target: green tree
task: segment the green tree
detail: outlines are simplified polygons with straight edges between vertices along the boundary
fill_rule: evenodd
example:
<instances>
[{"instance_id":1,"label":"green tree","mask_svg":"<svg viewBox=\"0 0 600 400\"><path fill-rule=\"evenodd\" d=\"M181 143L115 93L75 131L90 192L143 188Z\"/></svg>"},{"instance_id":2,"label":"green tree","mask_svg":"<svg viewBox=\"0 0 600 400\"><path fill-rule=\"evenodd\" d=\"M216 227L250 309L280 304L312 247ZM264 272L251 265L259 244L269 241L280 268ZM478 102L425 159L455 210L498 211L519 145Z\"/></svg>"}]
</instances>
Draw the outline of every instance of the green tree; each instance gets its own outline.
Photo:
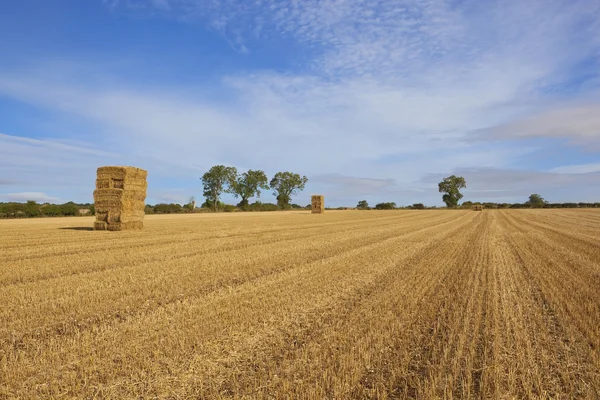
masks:
<instances>
[{"instance_id":1,"label":"green tree","mask_svg":"<svg viewBox=\"0 0 600 400\"><path fill-rule=\"evenodd\" d=\"M48 204L42 208L44 216L58 216L62 215L62 213L61 206L53 204Z\"/></svg>"},{"instance_id":2,"label":"green tree","mask_svg":"<svg viewBox=\"0 0 600 400\"><path fill-rule=\"evenodd\" d=\"M27 217L36 217L40 215L40 206L37 202L30 200L31 201L27 201L24 207L24 211Z\"/></svg>"},{"instance_id":3,"label":"green tree","mask_svg":"<svg viewBox=\"0 0 600 400\"><path fill-rule=\"evenodd\" d=\"M385 202L383 203L379 203L375 205L375 209L380 210L391 210L396 209L396 203L394 202Z\"/></svg>"},{"instance_id":4,"label":"green tree","mask_svg":"<svg viewBox=\"0 0 600 400\"><path fill-rule=\"evenodd\" d=\"M203 194L206 197L207 201L212 203L215 211L217 211L217 207L220 195L224 192L230 192L232 185L236 178L237 174L237 169L234 167L228 167L221 165L214 166L203 175L201 179L205 188Z\"/></svg>"},{"instance_id":5,"label":"green tree","mask_svg":"<svg viewBox=\"0 0 600 400\"><path fill-rule=\"evenodd\" d=\"M460 189L466 188L466 180L462 177L453 176L446 177L443 181L438 184L439 192L444 194L442 198L447 207L456 207L458 203L463 196L460 192Z\"/></svg>"},{"instance_id":6,"label":"green tree","mask_svg":"<svg viewBox=\"0 0 600 400\"><path fill-rule=\"evenodd\" d=\"M367 201L366 200L362 200L360 201L359 201L356 208L361 210L365 210L369 209L369 206Z\"/></svg>"},{"instance_id":7,"label":"green tree","mask_svg":"<svg viewBox=\"0 0 600 400\"><path fill-rule=\"evenodd\" d=\"M426 209L425 208L424 204L420 203L416 203L412 205L413 209L422 210Z\"/></svg>"},{"instance_id":8,"label":"green tree","mask_svg":"<svg viewBox=\"0 0 600 400\"><path fill-rule=\"evenodd\" d=\"M255 196L260 197L261 189L265 190L269 189L268 179L264 172L260 170L250 170L238 176L232 183L231 190L232 193L236 198L240 196L241 200L238 206L243 209L247 209L249 204L248 199Z\"/></svg>"},{"instance_id":9,"label":"green tree","mask_svg":"<svg viewBox=\"0 0 600 400\"><path fill-rule=\"evenodd\" d=\"M472 207L474 203L471 201L466 201L462 203L461 208L470 208Z\"/></svg>"},{"instance_id":10,"label":"green tree","mask_svg":"<svg viewBox=\"0 0 600 400\"><path fill-rule=\"evenodd\" d=\"M303 190L308 180L306 176L300 176L299 174L288 172L277 172L270 182L270 186L273 191L273 193L276 197L278 206L283 209L289 208L290 201L292 195L296 195L299 191Z\"/></svg>"},{"instance_id":11,"label":"green tree","mask_svg":"<svg viewBox=\"0 0 600 400\"><path fill-rule=\"evenodd\" d=\"M529 200L525 203L528 204L530 207L535 208L543 208L546 203L546 202L543 197L538 194L532 194L529 196Z\"/></svg>"},{"instance_id":12,"label":"green tree","mask_svg":"<svg viewBox=\"0 0 600 400\"><path fill-rule=\"evenodd\" d=\"M62 215L67 216L75 216L79 215L79 208L76 204L72 202L70 202L60 205L61 213Z\"/></svg>"}]
</instances>

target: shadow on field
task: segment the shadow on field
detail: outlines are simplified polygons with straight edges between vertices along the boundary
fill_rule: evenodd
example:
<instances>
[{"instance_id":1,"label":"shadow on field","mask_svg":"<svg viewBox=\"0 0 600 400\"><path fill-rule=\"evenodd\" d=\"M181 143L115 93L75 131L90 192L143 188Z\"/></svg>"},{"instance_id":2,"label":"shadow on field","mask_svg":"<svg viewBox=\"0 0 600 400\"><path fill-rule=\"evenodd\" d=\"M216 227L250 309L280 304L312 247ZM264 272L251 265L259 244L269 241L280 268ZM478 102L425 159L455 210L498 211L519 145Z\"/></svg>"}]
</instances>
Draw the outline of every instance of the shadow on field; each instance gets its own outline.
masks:
<instances>
[{"instance_id":1,"label":"shadow on field","mask_svg":"<svg viewBox=\"0 0 600 400\"><path fill-rule=\"evenodd\" d=\"M93 227L62 227L57 229L64 230L68 230L85 231L92 231L94 230Z\"/></svg>"}]
</instances>

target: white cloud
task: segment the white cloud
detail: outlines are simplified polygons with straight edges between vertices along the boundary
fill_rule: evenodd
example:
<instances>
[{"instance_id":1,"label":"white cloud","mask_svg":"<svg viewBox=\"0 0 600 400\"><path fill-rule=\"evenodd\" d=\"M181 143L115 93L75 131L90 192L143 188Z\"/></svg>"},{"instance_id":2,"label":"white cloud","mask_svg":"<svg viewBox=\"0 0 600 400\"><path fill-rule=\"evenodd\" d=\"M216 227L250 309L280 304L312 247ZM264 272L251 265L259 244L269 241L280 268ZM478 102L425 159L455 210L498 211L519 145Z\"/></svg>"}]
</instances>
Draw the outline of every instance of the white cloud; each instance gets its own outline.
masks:
<instances>
[{"instance_id":1,"label":"white cloud","mask_svg":"<svg viewBox=\"0 0 600 400\"><path fill-rule=\"evenodd\" d=\"M4 194L0 193L0 199L4 199L9 202L24 202L32 200L41 203L60 203L61 199L57 197L50 196L43 192L21 192L19 193L8 193Z\"/></svg>"},{"instance_id":2,"label":"white cloud","mask_svg":"<svg viewBox=\"0 0 600 400\"><path fill-rule=\"evenodd\" d=\"M551 169L550 172L562 174L584 174L591 173L600 172L600 163L590 163L586 164L572 165L558 167Z\"/></svg>"},{"instance_id":3,"label":"white cloud","mask_svg":"<svg viewBox=\"0 0 600 400\"><path fill-rule=\"evenodd\" d=\"M597 146L600 145L600 101L596 103L579 105L566 104L561 107L555 107L537 114L527 116L515 121L493 127L480 130L474 133L478 138L489 139L528 138L550 137L557 138L567 138L575 144L586 145L593 144Z\"/></svg>"}]
</instances>

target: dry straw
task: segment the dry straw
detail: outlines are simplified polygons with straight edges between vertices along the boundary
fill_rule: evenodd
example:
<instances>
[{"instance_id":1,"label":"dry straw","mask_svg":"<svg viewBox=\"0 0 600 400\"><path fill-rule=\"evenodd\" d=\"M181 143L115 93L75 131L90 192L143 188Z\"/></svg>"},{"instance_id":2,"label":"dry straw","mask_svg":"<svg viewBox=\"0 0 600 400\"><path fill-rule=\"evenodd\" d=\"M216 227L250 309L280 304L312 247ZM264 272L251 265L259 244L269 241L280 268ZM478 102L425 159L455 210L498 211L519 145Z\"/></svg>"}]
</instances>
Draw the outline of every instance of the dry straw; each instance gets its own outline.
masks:
<instances>
[{"instance_id":1,"label":"dry straw","mask_svg":"<svg viewBox=\"0 0 600 400\"><path fill-rule=\"evenodd\" d=\"M324 213L324 208L325 210L324 203L324 196L322 195L312 195L311 200L311 213L316 214L314 213L320 214Z\"/></svg>"},{"instance_id":2,"label":"dry straw","mask_svg":"<svg viewBox=\"0 0 600 400\"><path fill-rule=\"evenodd\" d=\"M96 218L94 225L94 230L106 230L115 231L135 229L142 229L143 225L145 202L147 186L147 171L133 167L109 166L98 168L97 173L96 188L94 195Z\"/></svg>"},{"instance_id":3,"label":"dry straw","mask_svg":"<svg viewBox=\"0 0 600 400\"><path fill-rule=\"evenodd\" d=\"M472 209L475 211L483 211L483 205L473 205Z\"/></svg>"}]
</instances>

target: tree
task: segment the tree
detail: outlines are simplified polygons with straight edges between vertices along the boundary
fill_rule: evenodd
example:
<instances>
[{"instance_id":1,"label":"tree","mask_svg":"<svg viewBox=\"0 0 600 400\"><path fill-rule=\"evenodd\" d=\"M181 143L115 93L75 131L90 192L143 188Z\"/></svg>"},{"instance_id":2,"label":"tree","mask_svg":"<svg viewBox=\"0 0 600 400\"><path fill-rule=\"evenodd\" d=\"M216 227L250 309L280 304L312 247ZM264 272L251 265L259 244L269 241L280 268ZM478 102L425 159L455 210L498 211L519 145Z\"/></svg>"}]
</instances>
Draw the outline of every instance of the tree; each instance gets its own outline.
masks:
<instances>
[{"instance_id":1,"label":"tree","mask_svg":"<svg viewBox=\"0 0 600 400\"><path fill-rule=\"evenodd\" d=\"M412 205L413 209L422 210L426 209L425 208L424 204L420 203L416 203Z\"/></svg>"},{"instance_id":2,"label":"tree","mask_svg":"<svg viewBox=\"0 0 600 400\"><path fill-rule=\"evenodd\" d=\"M301 176L297 174L289 172L277 172L270 182L270 186L277 199L277 203L280 208L289 208L289 205L292 195L296 195L299 191L303 190L308 180L306 176Z\"/></svg>"},{"instance_id":3,"label":"tree","mask_svg":"<svg viewBox=\"0 0 600 400\"><path fill-rule=\"evenodd\" d=\"M24 211L27 217L36 217L40 215L40 207L38 203L32 200L29 201L28 200L24 207Z\"/></svg>"},{"instance_id":4,"label":"tree","mask_svg":"<svg viewBox=\"0 0 600 400\"><path fill-rule=\"evenodd\" d=\"M528 204L530 207L535 208L543 208L546 203L546 202L543 198L543 197L538 194L532 194L529 196L529 200L525 203Z\"/></svg>"},{"instance_id":5,"label":"tree","mask_svg":"<svg viewBox=\"0 0 600 400\"><path fill-rule=\"evenodd\" d=\"M269 189L268 179L264 172L260 170L250 170L238 176L233 182L231 189L232 193L236 198L240 196L241 200L238 206L243 209L247 208L249 204L248 199L255 196L260 197L261 189L265 190Z\"/></svg>"},{"instance_id":6,"label":"tree","mask_svg":"<svg viewBox=\"0 0 600 400\"><path fill-rule=\"evenodd\" d=\"M460 193L460 189L466 188L466 180L462 177L458 177L454 175L447 177L438 185L440 193L445 193L442 198L447 207L457 207L459 200L464 196Z\"/></svg>"},{"instance_id":7,"label":"tree","mask_svg":"<svg viewBox=\"0 0 600 400\"><path fill-rule=\"evenodd\" d=\"M224 192L230 192L232 186L237 176L237 169L234 167L227 167L222 165L218 165L212 167L209 171L204 174L201 179L205 188L203 194L206 197L207 201L213 204L214 210L216 213L220 195Z\"/></svg>"},{"instance_id":8,"label":"tree","mask_svg":"<svg viewBox=\"0 0 600 400\"><path fill-rule=\"evenodd\" d=\"M396 205L395 202L385 202L383 203L379 203L375 205L375 209L380 210L391 210L396 209Z\"/></svg>"},{"instance_id":9,"label":"tree","mask_svg":"<svg viewBox=\"0 0 600 400\"><path fill-rule=\"evenodd\" d=\"M360 201L359 201L356 208L361 210L365 210L369 209L369 206L367 201L366 200L362 200Z\"/></svg>"},{"instance_id":10,"label":"tree","mask_svg":"<svg viewBox=\"0 0 600 400\"><path fill-rule=\"evenodd\" d=\"M79 208L76 204L72 202L70 202L60 205L61 213L62 215L67 216L74 216L79 215Z\"/></svg>"}]
</instances>

